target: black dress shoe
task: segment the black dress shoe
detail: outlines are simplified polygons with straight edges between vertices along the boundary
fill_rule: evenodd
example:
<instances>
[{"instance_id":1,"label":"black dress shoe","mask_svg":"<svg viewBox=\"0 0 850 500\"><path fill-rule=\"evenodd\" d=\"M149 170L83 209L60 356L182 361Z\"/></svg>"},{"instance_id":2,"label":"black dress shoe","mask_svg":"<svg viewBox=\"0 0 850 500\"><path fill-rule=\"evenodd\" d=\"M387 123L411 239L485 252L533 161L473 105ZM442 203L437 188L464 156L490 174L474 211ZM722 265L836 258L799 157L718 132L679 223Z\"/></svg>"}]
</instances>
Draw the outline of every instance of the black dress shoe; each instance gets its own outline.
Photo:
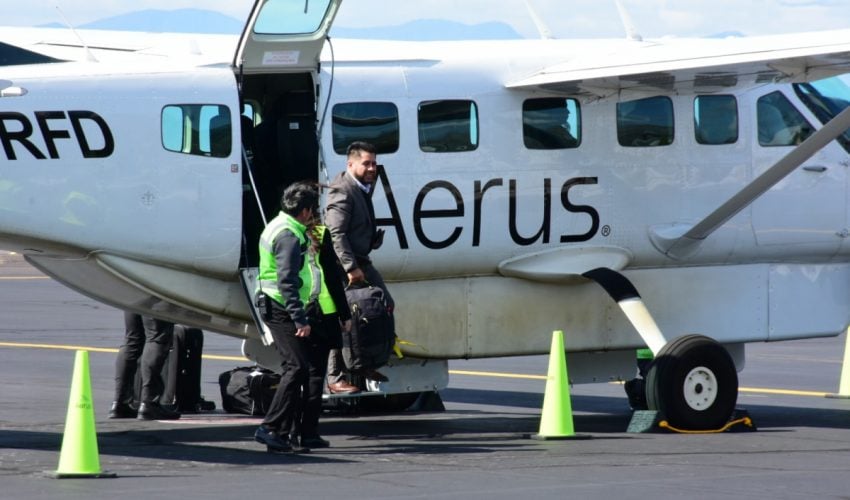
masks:
<instances>
[{"instance_id":1,"label":"black dress shoe","mask_svg":"<svg viewBox=\"0 0 850 500\"><path fill-rule=\"evenodd\" d=\"M134 407L127 403L120 403L116 401L112 403L112 405L107 418L113 419L134 418L138 417L137 416L138 412Z\"/></svg>"},{"instance_id":2,"label":"black dress shoe","mask_svg":"<svg viewBox=\"0 0 850 500\"><path fill-rule=\"evenodd\" d=\"M198 411L201 412L214 411L216 408L216 404L212 401L206 400L202 397L198 402L196 406Z\"/></svg>"},{"instance_id":3,"label":"black dress shoe","mask_svg":"<svg viewBox=\"0 0 850 500\"><path fill-rule=\"evenodd\" d=\"M267 446L267 451L271 453L287 453L292 452L292 447L288 441L281 438L277 433L262 424L256 429L254 436L255 441L256 441Z\"/></svg>"},{"instance_id":4,"label":"black dress shoe","mask_svg":"<svg viewBox=\"0 0 850 500\"><path fill-rule=\"evenodd\" d=\"M304 437L302 435L301 441L301 445L305 447L312 448L328 448L330 445L329 441L326 440L317 435L318 436Z\"/></svg>"},{"instance_id":5,"label":"black dress shoe","mask_svg":"<svg viewBox=\"0 0 850 500\"><path fill-rule=\"evenodd\" d=\"M167 409L160 405L161 404L150 402L152 403L141 403L138 412L137 419L142 420L175 420L180 418L180 413Z\"/></svg>"},{"instance_id":6,"label":"black dress shoe","mask_svg":"<svg viewBox=\"0 0 850 500\"><path fill-rule=\"evenodd\" d=\"M309 447L305 446L299 439L297 435L290 435L289 440L291 448L293 453L309 453L310 451Z\"/></svg>"}]
</instances>

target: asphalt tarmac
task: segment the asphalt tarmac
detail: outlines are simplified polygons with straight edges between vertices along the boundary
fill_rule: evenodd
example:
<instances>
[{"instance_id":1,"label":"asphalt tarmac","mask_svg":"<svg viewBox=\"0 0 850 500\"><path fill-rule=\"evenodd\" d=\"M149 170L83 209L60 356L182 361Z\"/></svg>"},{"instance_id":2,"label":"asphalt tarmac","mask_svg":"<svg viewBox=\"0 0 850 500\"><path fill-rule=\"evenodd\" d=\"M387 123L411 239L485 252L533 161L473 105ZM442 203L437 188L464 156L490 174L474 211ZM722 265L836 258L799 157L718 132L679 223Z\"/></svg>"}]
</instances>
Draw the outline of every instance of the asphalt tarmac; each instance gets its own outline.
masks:
<instances>
[{"instance_id":1,"label":"asphalt tarmac","mask_svg":"<svg viewBox=\"0 0 850 500\"><path fill-rule=\"evenodd\" d=\"M15 257L0 253L0 498L20 499L249 498L373 499L412 498L618 498L622 499L693 498L786 499L850 498L850 400L823 397L838 390L845 337L748 346L747 367L740 375L739 407L747 410L758 430L715 434L627 433L631 415L621 386L613 384L582 385L571 388L574 428L584 440L540 441L527 438L538 432L548 360L546 356L451 362L450 387L441 393L446 411L379 414L330 412L322 416L321 432L333 447L301 455L271 455L251 437L260 419L217 412L189 415L173 423L106 419L113 392L115 353L124 332L121 312L80 295L43 276ZM57 468L76 348L88 348L101 468L117 474L115 479L53 479L44 474ZM204 337L203 394L221 407L217 376L230 368L249 364L239 356L239 340L209 333Z\"/></svg>"}]
</instances>

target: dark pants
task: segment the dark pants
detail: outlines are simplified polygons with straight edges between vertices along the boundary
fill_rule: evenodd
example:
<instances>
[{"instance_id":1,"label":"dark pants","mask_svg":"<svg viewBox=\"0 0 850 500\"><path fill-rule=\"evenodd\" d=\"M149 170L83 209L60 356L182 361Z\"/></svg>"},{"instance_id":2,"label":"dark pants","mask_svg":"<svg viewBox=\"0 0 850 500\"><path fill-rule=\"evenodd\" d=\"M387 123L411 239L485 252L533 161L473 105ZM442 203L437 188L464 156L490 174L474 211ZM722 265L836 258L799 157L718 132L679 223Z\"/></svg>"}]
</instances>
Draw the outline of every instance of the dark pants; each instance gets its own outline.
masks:
<instances>
[{"instance_id":1,"label":"dark pants","mask_svg":"<svg viewBox=\"0 0 850 500\"><path fill-rule=\"evenodd\" d=\"M164 390L164 383L161 373L172 343L174 325L168 322L142 316L135 313L125 312L125 340L119 351L116 361L115 394L115 402L128 403L133 401L133 388L137 366L141 366L142 389L139 399L143 402L158 402Z\"/></svg>"},{"instance_id":2,"label":"dark pants","mask_svg":"<svg viewBox=\"0 0 850 500\"><path fill-rule=\"evenodd\" d=\"M301 413L300 407L302 403L302 389L306 389L309 373L309 359L308 355L310 342L307 338L295 337L297 327L280 304L272 299L271 318L264 318L274 340L274 345L281 358L281 378L277 389L262 424L283 436L295 430L294 425L296 419Z\"/></svg>"},{"instance_id":3,"label":"dark pants","mask_svg":"<svg viewBox=\"0 0 850 500\"><path fill-rule=\"evenodd\" d=\"M320 345L313 344L308 349L308 381L302 391L299 409L300 416L296 416L291 433L307 437L318 437L318 424L322 408L322 399L329 349Z\"/></svg>"},{"instance_id":4,"label":"dark pants","mask_svg":"<svg viewBox=\"0 0 850 500\"><path fill-rule=\"evenodd\" d=\"M339 335L339 321L337 313L324 318L312 327L307 355L308 359L308 382L302 394L301 415L296 421L293 433L306 437L318 437L318 423L322 409L322 400L328 364L329 344L329 339Z\"/></svg>"}]
</instances>

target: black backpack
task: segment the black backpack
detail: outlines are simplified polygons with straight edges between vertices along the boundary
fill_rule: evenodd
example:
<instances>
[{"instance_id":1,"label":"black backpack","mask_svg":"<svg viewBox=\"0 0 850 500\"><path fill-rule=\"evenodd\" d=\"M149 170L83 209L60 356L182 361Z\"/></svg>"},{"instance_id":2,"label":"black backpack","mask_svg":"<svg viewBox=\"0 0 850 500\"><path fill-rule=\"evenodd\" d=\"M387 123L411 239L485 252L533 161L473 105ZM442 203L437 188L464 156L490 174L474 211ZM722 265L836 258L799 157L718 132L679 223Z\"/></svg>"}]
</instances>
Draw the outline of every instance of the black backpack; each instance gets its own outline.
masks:
<instances>
[{"instance_id":1,"label":"black backpack","mask_svg":"<svg viewBox=\"0 0 850 500\"><path fill-rule=\"evenodd\" d=\"M342 351L343 359L349 371L355 373L359 371L375 369L387 363L395 341L395 335L392 319L388 310L384 291L380 287L368 286L348 287L345 293L352 313L352 327L350 332L342 332L343 344Z\"/></svg>"}]
</instances>

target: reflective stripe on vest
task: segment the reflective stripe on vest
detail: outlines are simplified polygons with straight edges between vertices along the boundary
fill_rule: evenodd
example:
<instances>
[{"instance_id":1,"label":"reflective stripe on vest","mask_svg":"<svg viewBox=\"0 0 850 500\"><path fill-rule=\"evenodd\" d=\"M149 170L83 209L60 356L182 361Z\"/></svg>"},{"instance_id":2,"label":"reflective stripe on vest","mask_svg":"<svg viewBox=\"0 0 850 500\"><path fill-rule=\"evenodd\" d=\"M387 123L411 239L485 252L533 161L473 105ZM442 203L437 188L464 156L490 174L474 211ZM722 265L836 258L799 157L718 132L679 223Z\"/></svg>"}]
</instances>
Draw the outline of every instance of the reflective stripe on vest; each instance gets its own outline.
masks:
<instances>
[{"instance_id":1,"label":"reflective stripe on vest","mask_svg":"<svg viewBox=\"0 0 850 500\"><path fill-rule=\"evenodd\" d=\"M291 232L298 238L302 257L302 265L298 274L301 284L299 291L299 298L305 308L310 301L318 300L323 313L328 314L336 312L336 308L325 284L323 271L317 261L316 255L309 248L309 241L306 235L306 227L288 214L282 212L267 225L260 238L259 247L260 260L258 282L259 290L279 303L284 304L283 298L278 287L278 280L274 249L274 242L284 230ZM325 230L323 226L318 226L320 238Z\"/></svg>"}]
</instances>

